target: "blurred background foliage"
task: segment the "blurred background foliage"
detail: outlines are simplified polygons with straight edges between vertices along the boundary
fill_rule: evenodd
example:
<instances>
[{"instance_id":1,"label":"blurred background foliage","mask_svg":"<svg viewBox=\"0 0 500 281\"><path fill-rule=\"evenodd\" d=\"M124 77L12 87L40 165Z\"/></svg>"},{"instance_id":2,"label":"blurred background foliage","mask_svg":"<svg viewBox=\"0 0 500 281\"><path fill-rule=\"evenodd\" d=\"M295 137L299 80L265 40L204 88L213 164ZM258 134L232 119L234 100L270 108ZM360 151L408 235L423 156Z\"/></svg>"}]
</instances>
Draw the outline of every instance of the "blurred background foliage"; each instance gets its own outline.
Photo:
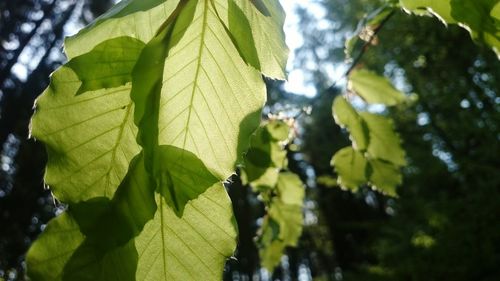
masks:
<instances>
[{"instance_id":1,"label":"blurred background foliage","mask_svg":"<svg viewBox=\"0 0 500 281\"><path fill-rule=\"evenodd\" d=\"M273 274L261 268L254 237L262 222L264 207L250 187L243 186L239 177L234 176L228 185L240 231L240 242L235 258L228 260L225 272L225 280L498 280L500 259L500 159L500 63L495 54L486 46L474 43L467 32L455 25L445 26L435 18L411 16L399 10L386 22L371 45L366 49L358 66L366 67L390 78L398 88L409 94L418 94L418 99L411 105L371 109L392 117L401 136L409 164L404 170L404 184L397 189L398 198L389 198L365 188L354 194L331 185L336 176L330 166L330 159L335 152L349 144L348 134L334 123L331 110L332 101L345 88L345 81L339 73L346 69L344 43L358 28L358 23L365 17L382 6L385 1L363 0L316 0L297 8L298 28L304 42L295 52L294 68L300 70L317 91L314 97L286 93L282 83L268 80L269 101L264 113L294 118L295 141L288 145L288 168L298 174L307 185L304 206L304 231L297 248L290 248ZM0 1L0 280L24 280L24 253L49 220L65 207L54 201L43 185L43 168L46 160L43 145L33 140L28 140L28 126L34 100L48 84L49 74L64 61L62 38L90 21L110 7L112 1L38 0ZM301 108L311 106L311 112L303 112Z\"/></svg>"},{"instance_id":2,"label":"blurred background foliage","mask_svg":"<svg viewBox=\"0 0 500 281\"><path fill-rule=\"evenodd\" d=\"M48 84L50 73L63 63L65 58L62 52L63 37L92 20L97 15L102 13L110 7L112 1L38 0L0 1L0 146L1 150L0 167L0 280L24 280L24 255L30 245L52 217L64 206L57 205L43 185L43 171L46 159L45 151L42 144L33 140L28 140L30 118L34 101Z\"/></svg>"}]
</instances>

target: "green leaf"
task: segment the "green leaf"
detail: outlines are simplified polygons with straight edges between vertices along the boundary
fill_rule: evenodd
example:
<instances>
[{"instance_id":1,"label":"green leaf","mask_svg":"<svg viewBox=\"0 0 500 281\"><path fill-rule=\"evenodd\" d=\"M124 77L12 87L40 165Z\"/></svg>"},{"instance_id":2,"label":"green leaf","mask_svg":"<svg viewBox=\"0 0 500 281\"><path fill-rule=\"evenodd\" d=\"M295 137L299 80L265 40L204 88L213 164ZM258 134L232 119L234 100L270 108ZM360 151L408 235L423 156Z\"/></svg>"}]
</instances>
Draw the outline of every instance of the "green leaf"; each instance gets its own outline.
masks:
<instances>
[{"instance_id":1,"label":"green leaf","mask_svg":"<svg viewBox=\"0 0 500 281\"><path fill-rule=\"evenodd\" d=\"M261 266L265 268L269 271L272 272L279 264L286 248L286 246L284 242L277 240L271 242L265 247L259 249L259 254L261 261Z\"/></svg>"},{"instance_id":2,"label":"green leaf","mask_svg":"<svg viewBox=\"0 0 500 281\"><path fill-rule=\"evenodd\" d=\"M185 206L187 202L196 198L207 189L217 183L220 184L220 180L210 173L201 161L196 155L173 146L161 146L155 153L159 153L159 162L162 163L159 173L155 176L158 184L158 192L164 196L166 202L173 207L174 211L181 217Z\"/></svg>"},{"instance_id":3,"label":"green leaf","mask_svg":"<svg viewBox=\"0 0 500 281\"><path fill-rule=\"evenodd\" d=\"M303 183L296 174L289 172L284 172L279 175L277 188L278 190L278 196L273 199L270 205L271 206L268 212L269 216L279 224L279 239L285 242L289 246L296 246L301 235L303 222L302 209L305 192Z\"/></svg>"},{"instance_id":4,"label":"green leaf","mask_svg":"<svg viewBox=\"0 0 500 281\"><path fill-rule=\"evenodd\" d=\"M316 182L320 185L322 185L328 187L336 187L338 186L338 182L337 178L329 175L323 175L317 177Z\"/></svg>"},{"instance_id":5,"label":"green leaf","mask_svg":"<svg viewBox=\"0 0 500 281\"><path fill-rule=\"evenodd\" d=\"M287 163L286 152L280 143L288 138L290 128L285 122L275 120L268 123L258 129L252 137L250 147L245 157L245 163L242 175L242 178L245 184L249 184L256 189L266 189L273 188L277 183L280 170L286 167Z\"/></svg>"},{"instance_id":6,"label":"green leaf","mask_svg":"<svg viewBox=\"0 0 500 281\"><path fill-rule=\"evenodd\" d=\"M273 140L283 142L288 140L290 133L291 129L289 125L283 121L279 120L271 120L266 126L266 128L270 135Z\"/></svg>"},{"instance_id":7,"label":"green leaf","mask_svg":"<svg viewBox=\"0 0 500 281\"><path fill-rule=\"evenodd\" d=\"M368 103L373 104L382 104L392 106L400 103L405 100L405 95L393 87L391 83L385 78L379 76L373 72L364 69L352 71L349 77L350 88Z\"/></svg>"},{"instance_id":8,"label":"green leaf","mask_svg":"<svg viewBox=\"0 0 500 281\"><path fill-rule=\"evenodd\" d=\"M129 242L140 233L145 224L151 219L156 211L156 206L153 194L154 186L144 168L144 158L140 155L132 161L130 170L111 201L105 197L96 197L88 201L70 205L69 211L49 224L41 239L37 240L27 255L28 274L37 280L135 280L133 277L137 262L137 252ZM115 267L109 266L108 262L122 264L125 270L117 271ZM68 243L56 244L64 241ZM60 237L58 233L64 234ZM74 237L73 241L68 239Z\"/></svg>"},{"instance_id":9,"label":"green leaf","mask_svg":"<svg viewBox=\"0 0 500 281\"><path fill-rule=\"evenodd\" d=\"M236 246L236 232L230 201L221 182L216 183L195 199L190 201L185 207L182 217L178 217L174 210L167 205L163 196L157 195L153 197L154 184L149 181L142 158L133 162L131 171L111 202L93 200L74 206L66 213L49 223L46 230L29 251L27 258L29 276L36 280L46 281L69 280L73 281L88 280L116 281L131 280L162 280L169 278L176 280L221 280L223 267L226 259L232 254Z\"/></svg>"},{"instance_id":10,"label":"green leaf","mask_svg":"<svg viewBox=\"0 0 500 281\"><path fill-rule=\"evenodd\" d=\"M500 59L500 12L498 6L498 0L444 0L440 1L424 0L400 0L401 4L404 8L413 12L417 12L423 9L430 11L437 17L446 24L458 24L466 29L470 32L473 39L486 43L495 51Z\"/></svg>"},{"instance_id":11,"label":"green leaf","mask_svg":"<svg viewBox=\"0 0 500 281\"><path fill-rule=\"evenodd\" d=\"M400 0L402 7L409 11L417 13L424 11L428 12L439 18L445 24L449 23L450 24L455 23L455 21L451 15L451 11L452 9L451 5L450 0Z\"/></svg>"},{"instance_id":12,"label":"green leaf","mask_svg":"<svg viewBox=\"0 0 500 281\"><path fill-rule=\"evenodd\" d=\"M339 185L350 190L357 191L358 187L366 183L367 179L366 172L367 174L367 161L361 153L357 151L350 147L347 147L340 150L334 155L332 159L331 164L335 169L338 174L337 180Z\"/></svg>"},{"instance_id":13,"label":"green leaf","mask_svg":"<svg viewBox=\"0 0 500 281\"><path fill-rule=\"evenodd\" d=\"M273 198L269 204L268 215L265 217L263 225L260 230L261 234L258 241L259 251L262 266L271 271L278 265L285 249L289 246L296 247L302 233L303 225L303 218L302 209L305 191L302 182L298 176L290 172L280 173L277 187L278 191L278 196Z\"/></svg>"},{"instance_id":14,"label":"green leaf","mask_svg":"<svg viewBox=\"0 0 500 281\"><path fill-rule=\"evenodd\" d=\"M302 233L303 221L302 209L302 205L293 205L287 204L280 200L275 200L271 205L271 207L268 212L270 217L278 223L279 227L279 239L284 242L288 246L297 246L298 241Z\"/></svg>"},{"instance_id":15,"label":"green leaf","mask_svg":"<svg viewBox=\"0 0 500 281\"><path fill-rule=\"evenodd\" d=\"M240 47L228 27L222 22L214 1L205 0L193 1L128 0L122 2L91 25L66 42L66 50L70 61L53 75L51 85L37 102L37 110L32 122L33 135L47 144L49 155L46 179L57 198L69 204L67 212L49 224L46 231L28 253L28 274L35 280L221 280L225 261L236 248L236 230L231 203L221 182L233 173L235 166L241 163L252 133L258 126L266 95L262 72L278 76L277 65L283 66L286 59L277 49L265 54L261 53L264 43L255 48L260 68L256 69L247 59L246 49ZM282 151L281 142L288 138L288 130L281 124L273 124L267 133L269 139ZM258 20L262 24L276 19L242 8L245 16L256 15L248 20L250 27ZM271 14L277 12L277 7L254 1L260 13L265 7ZM287 165L284 153L268 160ZM70 240L59 233L71 233L75 239ZM287 195L284 199L298 201L297 197ZM283 18L278 17L276 23L281 24Z\"/></svg>"},{"instance_id":16,"label":"green leaf","mask_svg":"<svg viewBox=\"0 0 500 281\"><path fill-rule=\"evenodd\" d=\"M222 280L223 269L227 258L232 255L236 247L236 226L233 215L231 203L222 183L216 183L197 198L189 202L185 207L183 215L180 219L164 200L163 196L157 196L158 211L152 221L147 224L142 232L135 240L135 246L140 257L137 265L136 280L150 281L163 280Z\"/></svg>"},{"instance_id":17,"label":"green leaf","mask_svg":"<svg viewBox=\"0 0 500 281\"><path fill-rule=\"evenodd\" d=\"M129 96L130 90L130 84L110 89L102 89L88 92L84 95L75 96L82 85L74 71L64 65L51 76L51 84L37 100L36 105L36 111L32 119L31 128L32 136L44 142L48 152L48 162L46 170L45 181L59 200L66 202L76 202L102 196L111 198L127 172L131 159L140 152L140 147L135 140L137 129L133 122L133 105ZM93 62L89 62L88 67L98 69L100 64Z\"/></svg>"},{"instance_id":18,"label":"green leaf","mask_svg":"<svg viewBox=\"0 0 500 281\"><path fill-rule=\"evenodd\" d=\"M369 160L370 174L369 179L372 186L376 189L390 196L396 196L396 187L402 183L402 176L398 166L396 166L393 164L378 160Z\"/></svg>"},{"instance_id":19,"label":"green leaf","mask_svg":"<svg viewBox=\"0 0 500 281\"><path fill-rule=\"evenodd\" d=\"M296 246L301 235L303 222L302 209L305 192L304 186L300 178L294 173L287 171L287 150L280 143L290 141L290 128L287 123L277 120L271 120L258 129L251 139L251 146L245 158L245 165L241 168L243 184L249 184L254 190L259 192L259 197L266 207L267 212L263 224L259 230L259 234L257 242L262 266L272 271L279 262L284 251L287 246Z\"/></svg>"},{"instance_id":20,"label":"green leaf","mask_svg":"<svg viewBox=\"0 0 500 281\"><path fill-rule=\"evenodd\" d=\"M69 61L66 66L72 69L77 74L78 78L82 83L76 94L78 95L88 91L93 91L101 89L113 88L122 86L131 81L131 74L134 66L145 44L138 40L130 37L119 37L114 39L108 40L96 46L91 52L77 57Z\"/></svg>"},{"instance_id":21,"label":"green leaf","mask_svg":"<svg viewBox=\"0 0 500 281\"><path fill-rule=\"evenodd\" d=\"M362 151L366 150L368 143L368 130L366 125L364 121L361 117L348 101L346 99L340 96L335 98L332 109L334 119L336 123L343 127L347 128L350 133L350 138L355 149Z\"/></svg>"},{"instance_id":22,"label":"green leaf","mask_svg":"<svg viewBox=\"0 0 500 281\"><path fill-rule=\"evenodd\" d=\"M500 60L500 14L498 11L498 0L451 0L453 18L463 26L467 27L473 39L485 42L486 44L490 45L497 54Z\"/></svg>"},{"instance_id":23,"label":"green leaf","mask_svg":"<svg viewBox=\"0 0 500 281\"><path fill-rule=\"evenodd\" d=\"M497 20L500 20L500 2L496 2L498 3L492 8L490 13L491 17L492 17Z\"/></svg>"},{"instance_id":24,"label":"green leaf","mask_svg":"<svg viewBox=\"0 0 500 281\"><path fill-rule=\"evenodd\" d=\"M97 197L85 202L70 205L68 212L80 227L80 231L85 235L85 239L75 251L70 260L64 265L63 280L127 280L134 281L134 275L138 259L136 250L129 241L140 234L146 223L152 219L157 209L154 196L154 183L145 170L143 154L141 154L132 161L129 172L115 194L112 200ZM126 270L118 273L116 268L106 264L113 261L124 266Z\"/></svg>"},{"instance_id":25,"label":"green leaf","mask_svg":"<svg viewBox=\"0 0 500 281\"><path fill-rule=\"evenodd\" d=\"M260 118L259 114L265 100L265 86L259 72L244 63L226 31L216 15L213 7L208 0L201 1L189 1L179 14L172 29L168 35L168 53L164 65L160 94L138 87L131 94L137 105L136 120L146 135L154 135L154 130L158 130L158 145L170 145L194 153L217 178L223 180L233 173L235 164L239 162L248 145L251 132L257 128ZM140 116L147 104L146 99L152 99L151 104L159 106L157 115ZM147 67L138 67L136 79L140 80L147 72Z\"/></svg>"},{"instance_id":26,"label":"green leaf","mask_svg":"<svg viewBox=\"0 0 500 281\"><path fill-rule=\"evenodd\" d=\"M79 231L79 226L75 220L67 213L63 214L49 222L43 232L30 248L27 254L26 260L27 266L27 274L32 280L43 281L63 281L62 276L64 264L68 262L75 251L86 237Z\"/></svg>"},{"instance_id":27,"label":"green leaf","mask_svg":"<svg viewBox=\"0 0 500 281\"><path fill-rule=\"evenodd\" d=\"M148 42L157 34L158 30L164 22L172 13L179 3L179 0L144 0L140 1L134 0L123 0L97 19L96 21L80 31L75 35L65 40L65 51L69 58L72 58L86 53L102 42L111 39L124 36L135 38L143 42Z\"/></svg>"},{"instance_id":28,"label":"green leaf","mask_svg":"<svg viewBox=\"0 0 500 281\"><path fill-rule=\"evenodd\" d=\"M375 159L367 159L364 155L350 147L346 147L338 151L334 156L331 163L338 175L338 184L343 187L356 192L361 185L370 184L375 189L390 196L396 196L396 187L402 183L402 176L400 171L400 167L391 163Z\"/></svg>"},{"instance_id":29,"label":"green leaf","mask_svg":"<svg viewBox=\"0 0 500 281\"><path fill-rule=\"evenodd\" d=\"M261 230L263 235L259 242L259 255L261 259L261 265L268 270L272 272L279 263L287 246L291 246L296 247L299 239L302 233L303 223L302 209L301 206L284 204L284 203L278 200L272 204L268 212L269 214ZM270 237L269 231L275 231Z\"/></svg>"},{"instance_id":30,"label":"green leaf","mask_svg":"<svg viewBox=\"0 0 500 281\"><path fill-rule=\"evenodd\" d=\"M285 14L279 2L272 0L233 0L229 1L223 0L219 0L214 2L218 13L224 23L242 56L247 63L259 70L266 76L275 79L285 80L285 75L284 70L286 65L289 50L285 43L285 35L283 29Z\"/></svg>"},{"instance_id":31,"label":"green leaf","mask_svg":"<svg viewBox=\"0 0 500 281\"><path fill-rule=\"evenodd\" d=\"M402 147L400 138L396 132L395 132L392 120L383 116L362 112L360 115L367 125L369 133L369 142L367 150L370 158L380 159L388 161L398 166L406 166L405 153Z\"/></svg>"},{"instance_id":32,"label":"green leaf","mask_svg":"<svg viewBox=\"0 0 500 281\"><path fill-rule=\"evenodd\" d=\"M296 174L289 172L282 172L279 176L277 184L277 188L278 196L284 204L302 206L305 194L305 190L302 182L300 178Z\"/></svg>"}]
</instances>

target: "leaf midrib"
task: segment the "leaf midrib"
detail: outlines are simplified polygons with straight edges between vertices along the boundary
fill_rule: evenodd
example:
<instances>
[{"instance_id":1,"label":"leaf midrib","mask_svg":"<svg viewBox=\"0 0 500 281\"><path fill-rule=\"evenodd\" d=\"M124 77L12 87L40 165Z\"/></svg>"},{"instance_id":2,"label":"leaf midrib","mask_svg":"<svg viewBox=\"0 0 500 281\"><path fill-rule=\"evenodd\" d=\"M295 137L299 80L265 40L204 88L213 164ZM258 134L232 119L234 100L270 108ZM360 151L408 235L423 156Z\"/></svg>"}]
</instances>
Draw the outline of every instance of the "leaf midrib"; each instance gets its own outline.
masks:
<instances>
[{"instance_id":1,"label":"leaf midrib","mask_svg":"<svg viewBox=\"0 0 500 281\"><path fill-rule=\"evenodd\" d=\"M189 107L188 115L185 128L189 128L191 118L191 114L194 109L193 106L194 97L196 90L198 87L198 82L201 66L201 60L203 55L204 43L206 32L207 26L208 26L207 22L208 10L208 0L204 0L204 5L202 23L202 27L200 37L200 42L198 52L198 56L196 62L197 63L191 95L188 107ZM187 140L188 131L186 131L184 135L183 146L182 148L185 149Z\"/></svg>"},{"instance_id":2,"label":"leaf midrib","mask_svg":"<svg viewBox=\"0 0 500 281\"><path fill-rule=\"evenodd\" d=\"M110 165L106 174L106 183L104 191L104 196L108 196L107 192L108 192L111 171L114 166L113 163L115 163L116 157L116 153L118 149L118 147L123 137L124 130L130 116L132 105L132 101L129 101L129 103L126 108L126 112L124 116L123 122L120 125L120 126L117 138L115 144L112 149L112 155L110 163Z\"/></svg>"}]
</instances>

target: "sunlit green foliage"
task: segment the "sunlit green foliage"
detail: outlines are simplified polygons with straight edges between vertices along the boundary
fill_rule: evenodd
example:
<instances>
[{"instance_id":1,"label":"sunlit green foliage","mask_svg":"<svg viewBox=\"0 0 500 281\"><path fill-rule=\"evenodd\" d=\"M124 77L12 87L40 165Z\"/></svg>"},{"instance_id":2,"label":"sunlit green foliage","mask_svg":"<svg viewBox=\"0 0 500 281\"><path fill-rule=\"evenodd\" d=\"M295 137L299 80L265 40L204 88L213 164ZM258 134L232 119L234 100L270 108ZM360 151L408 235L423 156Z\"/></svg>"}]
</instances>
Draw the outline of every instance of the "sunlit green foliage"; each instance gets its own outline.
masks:
<instances>
[{"instance_id":1,"label":"sunlit green foliage","mask_svg":"<svg viewBox=\"0 0 500 281\"><path fill-rule=\"evenodd\" d=\"M496 0L444 0L440 1L420 0L401 0L401 4L404 8L419 14L425 14L422 12L428 12L438 17L446 24L459 24L469 31L473 39L483 42L491 46L500 58L500 3Z\"/></svg>"},{"instance_id":2,"label":"sunlit green foliage","mask_svg":"<svg viewBox=\"0 0 500 281\"><path fill-rule=\"evenodd\" d=\"M365 112L359 112L343 97L337 97L334 101L332 111L337 124L349 130L352 148L345 148L337 152L332 159L331 163L338 175L337 181L340 186L356 191L362 184L368 184L384 193L392 196L396 196L396 187L402 183L400 168L406 164L405 153L401 146L401 141L395 130L391 119L382 115ZM382 104L386 106L392 106L405 102L405 95L394 88L388 80L373 73L365 70L357 70L350 75L349 80L351 91L361 97L368 103Z\"/></svg>"},{"instance_id":3,"label":"sunlit green foliage","mask_svg":"<svg viewBox=\"0 0 500 281\"><path fill-rule=\"evenodd\" d=\"M404 94L394 88L388 80L362 68L361 70L356 70L351 73L349 77L350 85L350 89L358 95L365 101L370 104L383 104L388 106L392 106L400 103L405 100Z\"/></svg>"},{"instance_id":4,"label":"sunlit green foliage","mask_svg":"<svg viewBox=\"0 0 500 281\"><path fill-rule=\"evenodd\" d=\"M230 202L222 183L231 175L248 147L250 136L260 123L260 113L265 101L265 87L261 74L282 80L287 54L282 28L284 15L277 1L261 1L257 2L192 0L170 1L129 1L121 2L95 22L67 41L65 49L70 61L54 73L51 85L37 101L36 112L32 121L32 136L46 143L49 154L46 180L57 199L69 205L67 211L49 224L46 231L30 250L27 257L28 275L35 280L220 280L226 258L232 255L236 246L236 230ZM236 40L251 26L251 41ZM273 45L269 45L269 30L274 30L272 37ZM249 25L243 27L233 26L240 21Z\"/></svg>"},{"instance_id":5,"label":"sunlit green foliage","mask_svg":"<svg viewBox=\"0 0 500 281\"><path fill-rule=\"evenodd\" d=\"M272 120L257 130L251 141L251 145L245 158L245 165L242 170L242 176L244 183L248 184L258 193L266 208L267 213L260 228L257 243L262 266L271 271L278 265L286 247L291 246L296 246L302 233L303 216L302 211L305 191L301 179L295 174L288 171L286 146L290 141L291 134L289 125L282 121Z\"/></svg>"},{"instance_id":6,"label":"sunlit green foliage","mask_svg":"<svg viewBox=\"0 0 500 281\"><path fill-rule=\"evenodd\" d=\"M305 189L299 177L289 171L285 146L289 142L290 134L288 123L272 120L256 131L265 99L265 87L262 76L282 80L288 51L283 39L284 14L278 1L210 0L125 0L65 43L69 61L52 75L52 83L38 100L32 123L32 135L46 144L49 156L46 181L57 199L67 204L69 209L50 223L27 255L28 276L37 280L220 280L225 261L235 251L237 234L231 204L222 183L240 166L244 183L250 185L265 205L266 211L257 239L262 266L272 271L280 261L286 247L297 246L303 229L303 205ZM396 89L389 80L370 71L353 67L348 72L346 94L334 100L332 111L337 123L349 132L352 146L338 150L331 162L338 177L323 177L325 183L337 185L355 191L365 184L390 196L397 196L396 187L402 183L401 167L406 165L407 158L388 112L407 101L406 95ZM469 28L473 38L488 44L498 52L499 6L495 1L422 1L401 0L400 4L408 10L435 14L447 23L458 23ZM398 8L396 1L388 1L365 22L369 28L360 30L346 48L349 58L362 40L361 56L374 41L376 29ZM408 241L415 248L432 249L439 239L423 231L416 231ZM375 114L368 107L373 104L382 105L384 112Z\"/></svg>"},{"instance_id":7,"label":"sunlit green foliage","mask_svg":"<svg viewBox=\"0 0 500 281\"><path fill-rule=\"evenodd\" d=\"M422 17L410 16L397 5L394 14L381 29L371 44L358 44L351 53L355 57L363 50L358 66L382 73L407 93L416 93L419 97L411 107L400 105L385 108L382 115L390 116L403 140L408 166L403 169L404 183L398 190L398 199L391 199L374 193L365 188L354 194L327 187L337 175L324 169L327 160L323 159L324 151L337 151L344 138L324 120L331 114L324 106L334 91L320 91L327 87L318 79L319 97L313 99L316 105L315 119L307 128L306 135L308 146L304 153L323 177L317 179L319 194L317 198L323 212L331 215L323 226L330 227L337 260L342 269L343 280L495 280L498 273L499 256L494 254L499 247L499 226L493 214L499 212L498 144L499 104L499 62L489 46L471 40L467 31L456 24L443 25L436 17ZM386 1L359 0L350 1L326 0L320 4L328 9L320 23L314 24L314 17L303 21L302 27L306 42L314 42L301 49L302 56L316 51L320 54L329 53L315 61L310 55L308 62L319 66L342 62L344 58L343 45L328 40L331 34L351 34L360 20ZM328 147L315 145L322 142L326 134L336 142ZM359 99L348 95L356 109L366 109ZM325 21L331 25L331 29L321 30ZM367 106L381 112L381 106ZM447 1L425 1L442 4ZM315 128L327 128L325 132Z\"/></svg>"}]
</instances>

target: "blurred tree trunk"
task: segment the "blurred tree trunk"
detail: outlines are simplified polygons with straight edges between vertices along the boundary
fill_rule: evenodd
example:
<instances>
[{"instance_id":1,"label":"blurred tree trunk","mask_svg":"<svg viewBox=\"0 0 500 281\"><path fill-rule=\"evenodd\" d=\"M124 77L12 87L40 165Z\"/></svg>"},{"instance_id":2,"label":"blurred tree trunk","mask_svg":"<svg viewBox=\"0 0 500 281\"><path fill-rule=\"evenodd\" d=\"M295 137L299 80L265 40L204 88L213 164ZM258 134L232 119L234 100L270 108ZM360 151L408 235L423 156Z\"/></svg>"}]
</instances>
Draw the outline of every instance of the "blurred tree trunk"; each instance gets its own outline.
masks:
<instances>
[{"instance_id":1,"label":"blurred tree trunk","mask_svg":"<svg viewBox=\"0 0 500 281\"><path fill-rule=\"evenodd\" d=\"M46 4L42 10L43 16L37 20L32 23L34 26L29 33L18 36L18 46L10 55L7 61L0 71L0 85L3 85L5 81L11 74L12 68L18 61L21 54L27 47L33 38L38 32L40 27L44 21L49 20L52 16L53 10L56 5L57 0L53 0L51 4ZM71 10L70 14L73 12L75 4L73 4ZM66 19L64 23L68 20Z\"/></svg>"}]
</instances>

